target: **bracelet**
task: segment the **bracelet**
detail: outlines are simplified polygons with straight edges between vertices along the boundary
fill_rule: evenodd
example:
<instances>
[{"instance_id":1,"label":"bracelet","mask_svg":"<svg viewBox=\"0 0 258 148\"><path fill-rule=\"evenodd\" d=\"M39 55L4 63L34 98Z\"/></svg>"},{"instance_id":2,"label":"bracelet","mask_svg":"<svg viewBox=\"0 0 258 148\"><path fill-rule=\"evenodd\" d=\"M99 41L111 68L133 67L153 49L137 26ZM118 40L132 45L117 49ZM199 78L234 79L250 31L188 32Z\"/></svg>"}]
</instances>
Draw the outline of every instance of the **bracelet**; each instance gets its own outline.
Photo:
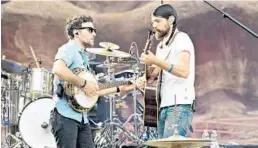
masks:
<instances>
[{"instance_id":1,"label":"bracelet","mask_svg":"<svg viewBox=\"0 0 258 148\"><path fill-rule=\"evenodd\" d=\"M167 71L170 73L171 73L174 67L174 65L172 63L171 66L169 70Z\"/></svg>"},{"instance_id":2,"label":"bracelet","mask_svg":"<svg viewBox=\"0 0 258 148\"><path fill-rule=\"evenodd\" d=\"M120 88L118 87L116 87L116 92L119 93L120 92Z\"/></svg>"},{"instance_id":3,"label":"bracelet","mask_svg":"<svg viewBox=\"0 0 258 148\"><path fill-rule=\"evenodd\" d=\"M84 79L84 84L80 87L83 88L84 88L87 83L86 79L85 81Z\"/></svg>"}]
</instances>

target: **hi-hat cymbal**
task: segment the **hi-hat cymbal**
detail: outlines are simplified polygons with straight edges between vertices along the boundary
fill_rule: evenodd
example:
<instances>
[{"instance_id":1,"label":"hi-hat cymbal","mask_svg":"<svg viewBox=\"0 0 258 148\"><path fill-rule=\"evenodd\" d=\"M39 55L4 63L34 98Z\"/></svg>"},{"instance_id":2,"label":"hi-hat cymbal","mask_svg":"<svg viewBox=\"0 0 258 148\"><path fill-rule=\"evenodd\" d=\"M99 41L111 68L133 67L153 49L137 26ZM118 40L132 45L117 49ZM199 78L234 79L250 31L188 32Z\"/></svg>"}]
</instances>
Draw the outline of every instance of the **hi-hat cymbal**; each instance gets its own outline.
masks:
<instances>
[{"instance_id":1,"label":"hi-hat cymbal","mask_svg":"<svg viewBox=\"0 0 258 148\"><path fill-rule=\"evenodd\" d=\"M22 70L26 68L26 67L21 64L17 62L5 59L2 59L1 62L1 66L3 70L9 73L18 73L22 71Z\"/></svg>"},{"instance_id":2,"label":"hi-hat cymbal","mask_svg":"<svg viewBox=\"0 0 258 148\"><path fill-rule=\"evenodd\" d=\"M143 145L149 146L160 147L164 147L168 148L175 147L179 148L184 147L188 147L190 146L195 147L206 146L210 145L211 141L212 140L203 139L187 138L179 135L175 135L167 138L154 140L144 142Z\"/></svg>"},{"instance_id":3,"label":"hi-hat cymbal","mask_svg":"<svg viewBox=\"0 0 258 148\"><path fill-rule=\"evenodd\" d=\"M88 52L96 54L105 56L118 57L128 57L132 56L128 53L122 51L110 49L102 48L88 48L86 49L87 51Z\"/></svg>"},{"instance_id":4,"label":"hi-hat cymbal","mask_svg":"<svg viewBox=\"0 0 258 148\"><path fill-rule=\"evenodd\" d=\"M100 46L104 48L114 50L115 49L119 49L120 47L116 44L109 42L100 42L99 45Z\"/></svg>"}]
</instances>

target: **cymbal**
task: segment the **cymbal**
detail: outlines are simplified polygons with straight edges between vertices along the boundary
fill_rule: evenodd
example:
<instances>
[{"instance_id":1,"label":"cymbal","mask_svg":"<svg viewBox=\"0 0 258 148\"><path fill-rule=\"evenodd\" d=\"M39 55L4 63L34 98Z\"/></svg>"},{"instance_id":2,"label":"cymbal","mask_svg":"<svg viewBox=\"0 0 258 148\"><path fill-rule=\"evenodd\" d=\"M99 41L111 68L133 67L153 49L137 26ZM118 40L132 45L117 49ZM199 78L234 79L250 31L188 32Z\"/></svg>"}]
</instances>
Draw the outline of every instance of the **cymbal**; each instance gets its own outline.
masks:
<instances>
[{"instance_id":1,"label":"cymbal","mask_svg":"<svg viewBox=\"0 0 258 148\"><path fill-rule=\"evenodd\" d=\"M96 66L99 68L109 68L107 67L116 68L122 68L130 66L129 64L125 64L113 63L109 65L110 64L103 63L105 64L100 64Z\"/></svg>"},{"instance_id":2,"label":"cymbal","mask_svg":"<svg viewBox=\"0 0 258 148\"><path fill-rule=\"evenodd\" d=\"M22 70L26 68L26 67L21 64L17 62L5 59L2 59L1 62L1 66L3 70L9 73L18 73L22 71Z\"/></svg>"},{"instance_id":3,"label":"cymbal","mask_svg":"<svg viewBox=\"0 0 258 148\"><path fill-rule=\"evenodd\" d=\"M100 46L104 48L114 50L115 49L119 49L120 47L116 44L109 42L100 42L99 45Z\"/></svg>"},{"instance_id":4,"label":"cymbal","mask_svg":"<svg viewBox=\"0 0 258 148\"><path fill-rule=\"evenodd\" d=\"M86 51L92 53L105 56L118 57L129 57L132 56L128 53L121 51L112 49L100 48L87 48Z\"/></svg>"},{"instance_id":5,"label":"cymbal","mask_svg":"<svg viewBox=\"0 0 258 148\"><path fill-rule=\"evenodd\" d=\"M167 138L154 140L144 142L143 145L149 146L160 147L164 147L168 148L175 147L181 148L179 147L185 147L190 146L195 147L206 146L210 145L211 141L212 140L206 139L202 139L188 138L178 135L174 135L172 136Z\"/></svg>"}]
</instances>

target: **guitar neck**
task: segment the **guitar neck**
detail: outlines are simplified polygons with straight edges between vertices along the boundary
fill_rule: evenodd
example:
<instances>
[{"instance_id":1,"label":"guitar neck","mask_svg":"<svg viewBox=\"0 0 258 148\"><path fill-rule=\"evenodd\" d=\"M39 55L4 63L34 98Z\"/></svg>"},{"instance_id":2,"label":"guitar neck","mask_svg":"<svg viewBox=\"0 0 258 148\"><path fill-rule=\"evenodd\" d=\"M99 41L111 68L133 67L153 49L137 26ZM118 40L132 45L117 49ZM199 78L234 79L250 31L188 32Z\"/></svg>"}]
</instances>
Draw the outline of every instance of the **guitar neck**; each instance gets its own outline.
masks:
<instances>
[{"instance_id":1,"label":"guitar neck","mask_svg":"<svg viewBox=\"0 0 258 148\"><path fill-rule=\"evenodd\" d=\"M149 77L148 76L148 67L145 63L145 77L147 81Z\"/></svg>"},{"instance_id":2,"label":"guitar neck","mask_svg":"<svg viewBox=\"0 0 258 148\"><path fill-rule=\"evenodd\" d=\"M152 41L155 34L156 33L151 30L149 30L148 38L146 43L145 46L144 50L143 50L145 54L148 54L148 50L149 52L152 45ZM149 66L145 65L145 69L146 79L148 79L148 67Z\"/></svg>"},{"instance_id":3,"label":"guitar neck","mask_svg":"<svg viewBox=\"0 0 258 148\"><path fill-rule=\"evenodd\" d=\"M123 85L131 84L131 82L129 81L119 81L115 82L111 82L103 83L99 84L99 89L101 90L102 89L106 89L114 87L117 87Z\"/></svg>"}]
</instances>

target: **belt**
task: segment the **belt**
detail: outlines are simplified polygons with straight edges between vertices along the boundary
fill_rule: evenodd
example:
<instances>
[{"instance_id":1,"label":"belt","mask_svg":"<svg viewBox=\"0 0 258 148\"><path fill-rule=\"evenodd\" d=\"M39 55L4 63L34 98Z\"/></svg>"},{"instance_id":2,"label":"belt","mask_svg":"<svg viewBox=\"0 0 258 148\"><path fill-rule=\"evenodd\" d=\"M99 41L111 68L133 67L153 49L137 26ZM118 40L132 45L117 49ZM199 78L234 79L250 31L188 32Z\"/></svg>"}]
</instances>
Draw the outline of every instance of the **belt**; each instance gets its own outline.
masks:
<instances>
[{"instance_id":1,"label":"belt","mask_svg":"<svg viewBox=\"0 0 258 148\"><path fill-rule=\"evenodd\" d=\"M187 106L191 107L193 105L191 104L177 104L176 107L181 106ZM171 107L175 107L175 105L173 105L169 106L161 107L160 110L165 109Z\"/></svg>"}]
</instances>

